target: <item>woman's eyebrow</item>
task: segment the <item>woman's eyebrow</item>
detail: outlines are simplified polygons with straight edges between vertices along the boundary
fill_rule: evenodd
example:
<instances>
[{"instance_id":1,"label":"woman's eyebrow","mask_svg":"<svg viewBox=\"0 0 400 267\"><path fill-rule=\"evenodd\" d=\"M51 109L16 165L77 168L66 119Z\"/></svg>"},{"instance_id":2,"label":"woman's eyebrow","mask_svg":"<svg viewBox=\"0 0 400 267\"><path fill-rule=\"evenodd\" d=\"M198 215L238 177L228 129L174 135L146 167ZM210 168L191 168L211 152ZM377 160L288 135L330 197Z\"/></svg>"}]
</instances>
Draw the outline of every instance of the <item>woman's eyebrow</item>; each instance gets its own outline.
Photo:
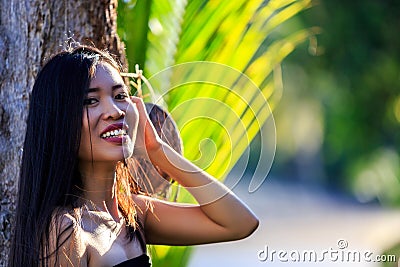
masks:
<instances>
[{"instance_id":1,"label":"woman's eyebrow","mask_svg":"<svg viewBox=\"0 0 400 267\"><path fill-rule=\"evenodd\" d=\"M124 88L126 87L125 85L121 83L122 84L118 84L114 85L111 87L112 91L114 91L118 89ZM97 87L93 87L95 88L89 88L87 91L87 93L91 93L100 91L101 89Z\"/></svg>"},{"instance_id":2,"label":"woman's eyebrow","mask_svg":"<svg viewBox=\"0 0 400 267\"><path fill-rule=\"evenodd\" d=\"M89 88L87 91L87 93L98 92L100 89L96 87L97 88Z\"/></svg>"},{"instance_id":3,"label":"woman's eyebrow","mask_svg":"<svg viewBox=\"0 0 400 267\"><path fill-rule=\"evenodd\" d=\"M125 85L124 84L117 84L113 86L112 87L112 91L119 89L120 89L123 88L121 89L125 88Z\"/></svg>"}]
</instances>

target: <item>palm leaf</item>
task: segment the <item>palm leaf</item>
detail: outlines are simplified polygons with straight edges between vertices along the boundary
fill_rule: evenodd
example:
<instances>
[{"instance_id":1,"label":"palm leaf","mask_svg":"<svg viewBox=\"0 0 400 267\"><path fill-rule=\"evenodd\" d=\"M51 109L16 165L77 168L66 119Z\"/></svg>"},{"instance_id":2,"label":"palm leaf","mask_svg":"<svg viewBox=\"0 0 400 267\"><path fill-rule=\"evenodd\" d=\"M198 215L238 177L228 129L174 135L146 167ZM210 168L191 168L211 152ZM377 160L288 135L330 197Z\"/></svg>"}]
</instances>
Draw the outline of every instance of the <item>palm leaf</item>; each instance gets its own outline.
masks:
<instances>
[{"instance_id":1,"label":"palm leaf","mask_svg":"<svg viewBox=\"0 0 400 267\"><path fill-rule=\"evenodd\" d=\"M280 83L280 73L275 73L278 77L274 79L270 78L279 67L280 62L299 44L314 34L311 30L304 30L275 41L261 52L260 47L274 29L311 4L311 0L295 1L271 1L266 5L261 1L219 1L218 5L213 1L207 1L201 9L191 7L195 1L189 2L176 57L176 63L203 60L223 63L237 69L237 74L231 68L218 66L202 68L200 63L194 64L185 76L178 68L173 67L175 83L170 85L171 90L168 94L168 106L182 132L185 148L185 157L195 161L208 172L219 178L223 179L234 165L271 113L270 105L274 105L278 102L281 88ZM199 145L204 139L212 141L213 145L204 145L200 152ZM190 83L194 81L203 81L198 83L176 87L180 84ZM223 88L211 84L223 84ZM212 114L207 114L206 110L212 110ZM194 117L201 121L194 123ZM192 122L190 127L186 122ZM201 154L205 159L199 159Z\"/></svg>"},{"instance_id":2,"label":"palm leaf","mask_svg":"<svg viewBox=\"0 0 400 267\"><path fill-rule=\"evenodd\" d=\"M149 79L158 94L151 99L168 109L180 129L184 145L184 156L219 179L223 180L243 153L247 151L250 143L271 115L282 94L282 85L280 63L298 45L317 33L314 29L301 30L290 34L282 34L277 38L271 38L280 26L304 9L311 7L311 0L222 0L218 1L196 0L156 0L146 6L151 12L142 10L136 12L143 15L139 20L148 22L146 37L134 41L146 43L140 52L145 55L145 74L155 74ZM187 249L183 247L176 248L161 246L155 246L152 253L154 266L186 266L188 259ZM179 201L195 201L184 189L179 196ZM137 1L123 1L125 6L130 4L139 9L145 7ZM120 32L120 36L128 36L133 29L128 27ZM268 164L264 162L264 168L260 168L262 177L269 169ZM184 262L171 259L186 255ZM274 137L275 131L272 125L270 129ZM273 152L268 159L272 164ZM133 56L128 48L128 58ZM247 164L240 164L244 169ZM123 28L127 25L125 20Z\"/></svg>"}]
</instances>

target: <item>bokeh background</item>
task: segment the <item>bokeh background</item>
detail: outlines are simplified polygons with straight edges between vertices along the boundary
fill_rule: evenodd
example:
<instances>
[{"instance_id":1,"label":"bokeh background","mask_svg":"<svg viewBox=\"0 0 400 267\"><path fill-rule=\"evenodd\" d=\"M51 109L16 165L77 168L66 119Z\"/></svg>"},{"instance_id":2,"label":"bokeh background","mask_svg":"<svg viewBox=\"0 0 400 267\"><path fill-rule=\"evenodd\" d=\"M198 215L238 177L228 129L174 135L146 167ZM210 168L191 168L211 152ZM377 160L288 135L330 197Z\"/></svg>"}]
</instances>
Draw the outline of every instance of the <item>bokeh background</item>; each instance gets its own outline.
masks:
<instances>
[{"instance_id":1,"label":"bokeh background","mask_svg":"<svg viewBox=\"0 0 400 267\"><path fill-rule=\"evenodd\" d=\"M260 261L256 255L267 246L271 250L314 250L319 253L328 248L338 249L338 240L346 240L348 250L399 255L400 195L400 135L400 34L400 1L386 0L253 1L163 1L128 1L120 1L118 17L119 33L126 45L131 72L139 63L147 78L175 64L197 61L212 61L230 66L249 77L259 89L241 105L239 100L214 85L194 84L174 90L169 89L174 72L151 79L155 92L148 92L147 101L154 101L158 96L163 95L162 105L170 111L181 130L186 156L229 185L255 212L261 220L260 228L250 237L241 241L185 248L152 247L154 266L397 266L397 263L359 262L298 262ZM268 165L260 155L266 150L275 148L264 140L274 134L269 127L263 129L260 124L272 120L272 110L276 131L276 151L272 166L267 178L255 192L250 193L248 186L258 165ZM200 106L193 100L186 108L182 103L202 97L216 100L229 105L229 111L218 117L218 122L226 127L224 131L219 125L209 125L206 120L193 120L208 105ZM231 86L241 96L251 88L246 84L241 89L232 81ZM258 94L268 100L269 106L257 104ZM244 174L236 166L244 159L247 164ZM203 73L204 81L210 81L213 76L224 74ZM239 120L243 126L240 130L231 122ZM184 192L180 192L182 200L189 200ZM185 74L183 80L190 80L190 74ZM267 116L259 115L267 109Z\"/></svg>"}]
</instances>

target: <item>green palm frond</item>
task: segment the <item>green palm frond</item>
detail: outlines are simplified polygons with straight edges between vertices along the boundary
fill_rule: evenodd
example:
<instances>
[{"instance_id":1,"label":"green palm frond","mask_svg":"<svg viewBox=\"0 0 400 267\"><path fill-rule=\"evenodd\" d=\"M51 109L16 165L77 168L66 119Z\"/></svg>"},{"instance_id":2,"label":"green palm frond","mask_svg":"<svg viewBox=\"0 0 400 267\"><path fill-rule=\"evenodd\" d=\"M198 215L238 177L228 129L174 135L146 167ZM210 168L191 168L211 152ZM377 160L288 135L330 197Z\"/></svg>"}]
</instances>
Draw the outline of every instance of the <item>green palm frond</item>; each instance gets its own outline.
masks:
<instances>
[{"instance_id":1,"label":"green palm frond","mask_svg":"<svg viewBox=\"0 0 400 267\"><path fill-rule=\"evenodd\" d=\"M201 8L198 1L192 1L188 3L179 44L175 59L177 63L197 61L209 61L222 63L236 69L238 73L233 73L229 68L217 70L213 69L193 69L197 77L182 77L181 73L175 74L182 82L195 80L210 81L216 84L221 83L230 90L222 90L206 83L184 86L170 91L167 96L168 107L172 112L179 126L183 128L182 135L185 147L185 156L191 160L195 160L210 173L219 178L223 179L252 140L270 114L270 108L275 106L281 94L282 87L281 82L280 63L296 46L314 34L312 30L303 30L284 37L271 43L267 47L263 46L272 31L299 12L311 6L311 0L289 1L270 1L266 4L259 0L250 1L205 1ZM213 119L204 119L190 127L185 124L193 118L200 116ZM206 145L199 150L200 140L211 140L215 145ZM242 78L241 73L250 79L238 85L237 79ZM181 107L182 103L187 103L190 98L193 105L184 104L186 108ZM220 103L220 108L216 106L207 106L216 102ZM209 99L208 101L192 101L198 98ZM229 142L221 136L229 134ZM205 110L212 110L213 114L206 114ZM204 158L203 163L199 158L201 153ZM211 157L213 161L209 163Z\"/></svg>"},{"instance_id":2,"label":"green palm frond","mask_svg":"<svg viewBox=\"0 0 400 267\"><path fill-rule=\"evenodd\" d=\"M144 70L150 81L158 95L153 95L152 102L157 101L170 111L180 130L183 140L185 157L219 179L224 179L269 117L273 109L279 101L283 88L280 64L298 45L317 33L318 29L305 29L288 33L282 32L277 36L273 34L280 31L283 24L303 10L312 6L311 0L221 0L217 1L201 0L159 0L155 1L143 0L132 1L124 0L119 11L126 17L119 26L120 34L126 42L130 68L134 66L132 62L144 64ZM186 248L156 247L153 260L155 266L178 266L170 262L174 255L188 255ZM132 41L144 43L136 46L141 51L132 51L130 34L135 31L138 38ZM147 23L142 29L138 30L133 19ZM190 195L184 192L180 194L179 200L190 201ZM145 55L145 62L139 60L138 53ZM134 17L128 7L135 9L134 14L139 14ZM179 266L186 266L188 256L185 262L179 262ZM146 35L142 33L143 28L147 31Z\"/></svg>"}]
</instances>

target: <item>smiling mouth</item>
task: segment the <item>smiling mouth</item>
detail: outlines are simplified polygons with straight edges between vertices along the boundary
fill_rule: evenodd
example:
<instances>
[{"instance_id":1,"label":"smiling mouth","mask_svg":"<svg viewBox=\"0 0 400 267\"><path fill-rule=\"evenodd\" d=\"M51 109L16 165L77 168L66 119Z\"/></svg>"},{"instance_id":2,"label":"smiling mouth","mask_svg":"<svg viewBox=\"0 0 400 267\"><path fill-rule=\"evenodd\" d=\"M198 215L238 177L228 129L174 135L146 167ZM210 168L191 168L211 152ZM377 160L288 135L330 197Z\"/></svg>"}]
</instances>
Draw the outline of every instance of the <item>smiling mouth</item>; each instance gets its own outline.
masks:
<instances>
[{"instance_id":1,"label":"smiling mouth","mask_svg":"<svg viewBox=\"0 0 400 267\"><path fill-rule=\"evenodd\" d=\"M102 134L101 137L106 139L109 138L118 137L122 138L122 137L127 135L126 130L124 129L118 129L114 130L108 131Z\"/></svg>"},{"instance_id":2,"label":"smiling mouth","mask_svg":"<svg viewBox=\"0 0 400 267\"><path fill-rule=\"evenodd\" d=\"M120 140L126 136L127 136L127 131L128 127L126 124L122 123L114 123L116 124L109 125L100 135L100 137L104 139L108 139L110 141L114 141L116 142ZM115 140L118 139L120 139L119 140Z\"/></svg>"}]
</instances>

